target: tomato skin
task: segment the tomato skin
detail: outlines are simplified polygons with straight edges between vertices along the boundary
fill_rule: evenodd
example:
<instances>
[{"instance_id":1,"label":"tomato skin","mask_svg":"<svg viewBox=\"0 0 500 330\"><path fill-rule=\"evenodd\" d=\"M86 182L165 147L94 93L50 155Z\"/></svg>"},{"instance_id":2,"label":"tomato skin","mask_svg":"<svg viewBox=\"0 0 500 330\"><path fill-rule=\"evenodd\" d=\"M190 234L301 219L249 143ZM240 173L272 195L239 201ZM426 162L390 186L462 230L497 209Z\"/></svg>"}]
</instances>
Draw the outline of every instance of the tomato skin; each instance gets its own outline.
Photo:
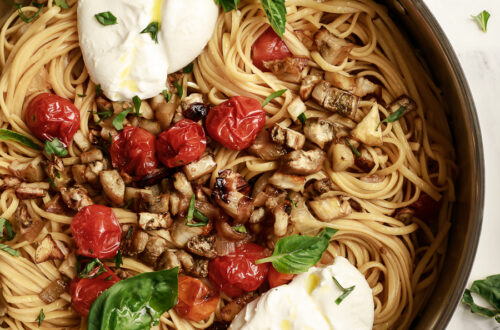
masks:
<instances>
[{"instance_id":1,"label":"tomato skin","mask_svg":"<svg viewBox=\"0 0 500 330\"><path fill-rule=\"evenodd\" d=\"M208 114L205 125L208 133L212 138L227 148L235 150L242 150L249 147L254 141L257 135L264 126L266 118L266 113L262 108L261 103L252 98L241 96L235 96L217 106L211 108Z\"/></svg>"},{"instance_id":2,"label":"tomato skin","mask_svg":"<svg viewBox=\"0 0 500 330\"><path fill-rule=\"evenodd\" d=\"M120 225L112 209L102 205L92 205L82 208L74 217L71 226L72 235L78 249L78 254L89 257L94 258L106 259L115 257L120 245L121 237L122 233Z\"/></svg>"},{"instance_id":3,"label":"tomato skin","mask_svg":"<svg viewBox=\"0 0 500 330\"><path fill-rule=\"evenodd\" d=\"M265 72L271 71L264 67L264 61L280 60L292 56L292 54L288 48L285 43L275 32L270 26L254 43L252 46L252 58L253 64L261 70Z\"/></svg>"},{"instance_id":4,"label":"tomato skin","mask_svg":"<svg viewBox=\"0 0 500 330\"><path fill-rule=\"evenodd\" d=\"M425 192L421 192L419 198L413 203L408 206L415 211L415 216L425 221L429 222L433 220L437 217L439 212L440 202L435 200L427 194Z\"/></svg>"},{"instance_id":5,"label":"tomato skin","mask_svg":"<svg viewBox=\"0 0 500 330\"><path fill-rule=\"evenodd\" d=\"M206 148L207 140L202 126L189 119L183 119L159 135L156 144L158 152L158 157L164 165L171 168L185 165L200 159Z\"/></svg>"},{"instance_id":6,"label":"tomato skin","mask_svg":"<svg viewBox=\"0 0 500 330\"><path fill-rule=\"evenodd\" d=\"M147 131L138 127L127 126L122 131L122 132L114 137L110 149L111 158L113 167L122 170L131 175L134 175L139 178L143 177L153 172L159 163L156 157L156 139L154 135Z\"/></svg>"},{"instance_id":7,"label":"tomato skin","mask_svg":"<svg viewBox=\"0 0 500 330\"><path fill-rule=\"evenodd\" d=\"M208 268L210 281L221 291L231 297L236 297L240 296L245 292L250 292L258 289L265 280L269 270L269 263L256 265L255 260L267 257L264 248L254 243L246 243L237 245L234 252L224 256L218 257L210 261Z\"/></svg>"},{"instance_id":8,"label":"tomato skin","mask_svg":"<svg viewBox=\"0 0 500 330\"><path fill-rule=\"evenodd\" d=\"M25 117L25 121L28 127L35 136L43 141L47 140L52 141L55 137L66 147L69 145L74 135L80 127L80 114L78 109L71 101L51 93L42 93L33 98L28 106Z\"/></svg>"},{"instance_id":9,"label":"tomato skin","mask_svg":"<svg viewBox=\"0 0 500 330\"><path fill-rule=\"evenodd\" d=\"M70 293L72 297L72 304L75 310L82 316L87 317L93 302L95 301L100 294L120 280L108 267L104 266L108 271L94 278L83 278L75 277L70 284ZM95 273L97 271L97 267L94 272ZM106 280L110 275L110 279Z\"/></svg>"},{"instance_id":10,"label":"tomato skin","mask_svg":"<svg viewBox=\"0 0 500 330\"><path fill-rule=\"evenodd\" d=\"M278 272L272 265L269 270L268 277L268 281L270 288L273 288L288 283L294 278L295 274L285 274Z\"/></svg>"},{"instance_id":11,"label":"tomato skin","mask_svg":"<svg viewBox=\"0 0 500 330\"><path fill-rule=\"evenodd\" d=\"M178 302L175 308L176 312L183 318L198 322L206 319L216 310L219 300L219 295L200 280L189 276L180 275L178 282Z\"/></svg>"}]
</instances>

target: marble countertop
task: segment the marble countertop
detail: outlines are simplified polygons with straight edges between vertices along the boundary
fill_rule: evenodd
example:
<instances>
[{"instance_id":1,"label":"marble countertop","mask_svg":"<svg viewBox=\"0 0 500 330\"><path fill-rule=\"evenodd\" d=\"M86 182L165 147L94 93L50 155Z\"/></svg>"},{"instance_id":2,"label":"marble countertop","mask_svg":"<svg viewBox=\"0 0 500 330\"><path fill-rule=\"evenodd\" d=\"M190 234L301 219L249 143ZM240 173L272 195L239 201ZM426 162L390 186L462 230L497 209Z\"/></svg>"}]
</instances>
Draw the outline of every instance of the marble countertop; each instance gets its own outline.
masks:
<instances>
[{"instance_id":1,"label":"marble countertop","mask_svg":"<svg viewBox=\"0 0 500 330\"><path fill-rule=\"evenodd\" d=\"M479 245L470 277L468 281L468 288L476 279L482 279L489 275L500 274L500 217L495 208L500 197L500 123L500 108L496 105L495 98L500 92L500 0L424 0L444 30L456 52L466 76L476 105L483 139L485 160L485 204L482 230ZM448 326L447 330L473 330L500 329L500 325L493 320L472 314L463 304L459 303ZM491 15L488 25L487 34L481 31L471 16L477 14L483 10L487 10Z\"/></svg>"}]
</instances>

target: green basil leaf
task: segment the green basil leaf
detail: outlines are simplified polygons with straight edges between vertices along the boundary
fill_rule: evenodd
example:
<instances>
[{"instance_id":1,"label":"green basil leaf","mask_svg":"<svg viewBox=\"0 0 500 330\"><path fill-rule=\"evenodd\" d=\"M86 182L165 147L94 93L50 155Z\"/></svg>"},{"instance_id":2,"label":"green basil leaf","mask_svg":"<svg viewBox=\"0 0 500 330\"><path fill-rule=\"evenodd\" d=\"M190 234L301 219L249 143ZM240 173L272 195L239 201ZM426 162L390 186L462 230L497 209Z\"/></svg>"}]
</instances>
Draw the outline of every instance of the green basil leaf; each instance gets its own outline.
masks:
<instances>
[{"instance_id":1,"label":"green basil leaf","mask_svg":"<svg viewBox=\"0 0 500 330\"><path fill-rule=\"evenodd\" d=\"M238 224L240 225L233 226L233 228L236 232L243 233L247 233L247 231L244 225L242 224Z\"/></svg>"},{"instance_id":2,"label":"green basil leaf","mask_svg":"<svg viewBox=\"0 0 500 330\"><path fill-rule=\"evenodd\" d=\"M95 92L96 96L98 96L102 94L103 92L100 84L96 85L95 86Z\"/></svg>"},{"instance_id":3,"label":"green basil leaf","mask_svg":"<svg viewBox=\"0 0 500 330\"><path fill-rule=\"evenodd\" d=\"M227 12L234 10L237 10L237 7L240 1L241 0L215 0L215 2L217 5L221 5L224 11Z\"/></svg>"},{"instance_id":4,"label":"green basil leaf","mask_svg":"<svg viewBox=\"0 0 500 330\"><path fill-rule=\"evenodd\" d=\"M207 225L209 221L208 217L203 214L202 212L195 208L193 214L194 218L196 218L202 226Z\"/></svg>"},{"instance_id":5,"label":"green basil leaf","mask_svg":"<svg viewBox=\"0 0 500 330\"><path fill-rule=\"evenodd\" d=\"M278 97L279 97L284 94L287 90L288 89L283 89L272 93L263 101L262 106L263 107L267 105L270 101Z\"/></svg>"},{"instance_id":6,"label":"green basil leaf","mask_svg":"<svg viewBox=\"0 0 500 330\"><path fill-rule=\"evenodd\" d=\"M158 42L159 22L151 22L145 29L140 32L143 33L149 33L151 37L151 38L155 43L159 43Z\"/></svg>"},{"instance_id":7,"label":"green basil leaf","mask_svg":"<svg viewBox=\"0 0 500 330\"><path fill-rule=\"evenodd\" d=\"M500 274L489 276L483 280L478 280L474 281L470 289L466 289L463 295L462 299L462 303L469 305L472 313L479 314L483 316L488 317L495 318L496 321L500 323ZM477 305L474 301L471 292L478 294L490 303L493 308L489 308Z\"/></svg>"},{"instance_id":8,"label":"green basil leaf","mask_svg":"<svg viewBox=\"0 0 500 330\"><path fill-rule=\"evenodd\" d=\"M481 315L483 316L492 318L493 317L497 318L500 312L500 311L487 308L477 305L475 303L471 294L471 291L468 289L466 289L463 295L462 299L462 303L470 306L471 310L472 313Z\"/></svg>"},{"instance_id":9,"label":"green basil leaf","mask_svg":"<svg viewBox=\"0 0 500 330\"><path fill-rule=\"evenodd\" d=\"M39 313L39 315L36 319L35 321L39 322L38 323L38 327L40 327L45 318L45 315L42 308Z\"/></svg>"},{"instance_id":10,"label":"green basil leaf","mask_svg":"<svg viewBox=\"0 0 500 330\"><path fill-rule=\"evenodd\" d=\"M335 301L336 304L339 305L355 288L355 286L352 286L348 288L344 288L337 280L333 275L332 278L337 287L343 292Z\"/></svg>"},{"instance_id":11,"label":"green basil leaf","mask_svg":"<svg viewBox=\"0 0 500 330\"><path fill-rule=\"evenodd\" d=\"M406 107L402 106L401 107L390 115L385 119L380 122L379 123L376 128L377 131L379 127L380 127L382 123L390 123L394 122L398 120L402 117L406 110Z\"/></svg>"},{"instance_id":12,"label":"green basil leaf","mask_svg":"<svg viewBox=\"0 0 500 330\"><path fill-rule=\"evenodd\" d=\"M120 269L123 264L123 261L121 251L117 251L119 252L116 255L114 259L115 265L115 266L118 270L119 267Z\"/></svg>"},{"instance_id":13,"label":"green basil leaf","mask_svg":"<svg viewBox=\"0 0 500 330\"><path fill-rule=\"evenodd\" d=\"M5 244L0 243L0 250L2 250L10 254L10 255L18 257L20 255L19 251L13 249L9 246Z\"/></svg>"},{"instance_id":14,"label":"green basil leaf","mask_svg":"<svg viewBox=\"0 0 500 330\"><path fill-rule=\"evenodd\" d=\"M56 138L55 138L51 141L46 141L45 144L44 149L48 156L54 154L59 157L64 157L68 155L68 152L65 146Z\"/></svg>"},{"instance_id":15,"label":"green basil leaf","mask_svg":"<svg viewBox=\"0 0 500 330\"><path fill-rule=\"evenodd\" d=\"M357 158L361 157L361 154L360 153L354 145L352 145L348 139L345 139L346 144L348 145Z\"/></svg>"},{"instance_id":16,"label":"green basil leaf","mask_svg":"<svg viewBox=\"0 0 500 330\"><path fill-rule=\"evenodd\" d=\"M78 274L79 279L80 278L94 278L106 272L108 272L107 271L103 264L98 258L94 258L89 262L86 265ZM93 253L90 249L89 252Z\"/></svg>"},{"instance_id":17,"label":"green basil leaf","mask_svg":"<svg viewBox=\"0 0 500 330\"><path fill-rule=\"evenodd\" d=\"M125 110L116 115L112 122L113 125L118 131L123 130L123 122L128 114L132 112L134 110L132 109L129 109Z\"/></svg>"},{"instance_id":18,"label":"green basil leaf","mask_svg":"<svg viewBox=\"0 0 500 330\"><path fill-rule=\"evenodd\" d=\"M168 93L168 91L167 90L163 90L162 92L167 103L168 102L171 100L172 97L172 94Z\"/></svg>"},{"instance_id":19,"label":"green basil leaf","mask_svg":"<svg viewBox=\"0 0 500 330\"><path fill-rule=\"evenodd\" d=\"M20 4L15 5L17 6L18 15L22 21L26 22L24 23L29 23L33 21L35 18L39 16L41 12L44 7L45 6L41 5L36 13L29 17L25 16L23 11L22 9L22 5Z\"/></svg>"},{"instance_id":20,"label":"green basil leaf","mask_svg":"<svg viewBox=\"0 0 500 330\"><path fill-rule=\"evenodd\" d=\"M174 84L174 85L176 88L177 92L176 94L178 95L179 99L181 99L183 95L183 90L182 86L177 82L179 81L175 81Z\"/></svg>"},{"instance_id":21,"label":"green basil leaf","mask_svg":"<svg viewBox=\"0 0 500 330\"><path fill-rule=\"evenodd\" d=\"M134 229L134 228L132 225L128 230L126 234L126 239L130 239L132 233Z\"/></svg>"},{"instance_id":22,"label":"green basil leaf","mask_svg":"<svg viewBox=\"0 0 500 330\"><path fill-rule=\"evenodd\" d=\"M82 98L86 97L86 94L77 94L77 96Z\"/></svg>"},{"instance_id":23,"label":"green basil leaf","mask_svg":"<svg viewBox=\"0 0 500 330\"><path fill-rule=\"evenodd\" d=\"M69 7L66 1L67 0L55 0L56 7L57 6L58 6L64 9L69 9Z\"/></svg>"},{"instance_id":24,"label":"green basil leaf","mask_svg":"<svg viewBox=\"0 0 500 330\"><path fill-rule=\"evenodd\" d=\"M13 131L8 129L0 129L0 140L6 141L8 140L17 142L36 150L43 150L40 146L24 135Z\"/></svg>"},{"instance_id":25,"label":"green basil leaf","mask_svg":"<svg viewBox=\"0 0 500 330\"><path fill-rule=\"evenodd\" d=\"M208 224L209 220L203 213L195 208L195 203L196 199L194 193L191 197L190 202L187 213L186 220L186 225L190 227L199 227L204 226ZM194 217L195 218L200 221L198 222L193 222Z\"/></svg>"},{"instance_id":26,"label":"green basil leaf","mask_svg":"<svg viewBox=\"0 0 500 330\"><path fill-rule=\"evenodd\" d=\"M171 269L141 274L118 282L102 293L92 304L88 318L88 330L111 329L125 329L129 330L144 329L150 329L151 325L157 323L164 312L170 310L177 303L178 289L178 267Z\"/></svg>"},{"instance_id":27,"label":"green basil leaf","mask_svg":"<svg viewBox=\"0 0 500 330\"><path fill-rule=\"evenodd\" d=\"M13 229L12 225L10 221L4 218L0 218L0 240L4 241L8 241L12 240L15 236L15 233Z\"/></svg>"},{"instance_id":28,"label":"green basil leaf","mask_svg":"<svg viewBox=\"0 0 500 330\"><path fill-rule=\"evenodd\" d=\"M490 13L488 11L484 10L482 12L477 15L476 16L472 15L472 18L474 18L483 32L487 32L487 27L488 21L490 17Z\"/></svg>"},{"instance_id":29,"label":"green basil leaf","mask_svg":"<svg viewBox=\"0 0 500 330\"><path fill-rule=\"evenodd\" d=\"M183 73L188 74L193 72L194 67L194 63L193 62L187 65L187 66L183 68Z\"/></svg>"},{"instance_id":30,"label":"green basil leaf","mask_svg":"<svg viewBox=\"0 0 500 330\"><path fill-rule=\"evenodd\" d=\"M138 96L134 96L132 100L134 105L135 113L136 116L140 116L140 109L142 101Z\"/></svg>"},{"instance_id":31,"label":"green basil leaf","mask_svg":"<svg viewBox=\"0 0 500 330\"><path fill-rule=\"evenodd\" d=\"M102 12L95 15L96 18L98 22L105 26L117 24L117 19L111 12L107 11L108 12Z\"/></svg>"},{"instance_id":32,"label":"green basil leaf","mask_svg":"<svg viewBox=\"0 0 500 330\"><path fill-rule=\"evenodd\" d=\"M277 242L272 256L257 260L256 264L271 262L273 266L278 272L286 274L296 274L305 272L311 267L315 265L321 258L323 253L328 247L330 239L338 230L331 228L326 228L315 237L302 235L294 235L282 238Z\"/></svg>"},{"instance_id":33,"label":"green basil leaf","mask_svg":"<svg viewBox=\"0 0 500 330\"><path fill-rule=\"evenodd\" d=\"M268 20L274 31L282 38L285 31L286 21L286 11L285 0L261 0L261 3Z\"/></svg>"},{"instance_id":34,"label":"green basil leaf","mask_svg":"<svg viewBox=\"0 0 500 330\"><path fill-rule=\"evenodd\" d=\"M302 113L297 117L302 124L304 126L306 123L307 118L305 113Z\"/></svg>"}]
</instances>

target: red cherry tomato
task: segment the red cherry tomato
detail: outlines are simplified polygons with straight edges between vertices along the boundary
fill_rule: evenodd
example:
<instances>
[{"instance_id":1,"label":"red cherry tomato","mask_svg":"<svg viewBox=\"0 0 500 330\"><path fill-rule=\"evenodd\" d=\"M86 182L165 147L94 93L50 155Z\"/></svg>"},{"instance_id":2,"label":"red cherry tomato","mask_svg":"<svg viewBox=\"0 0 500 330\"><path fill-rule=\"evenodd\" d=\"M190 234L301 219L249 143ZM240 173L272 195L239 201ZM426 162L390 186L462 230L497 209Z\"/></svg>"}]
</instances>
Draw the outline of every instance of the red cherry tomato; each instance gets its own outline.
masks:
<instances>
[{"instance_id":1,"label":"red cherry tomato","mask_svg":"<svg viewBox=\"0 0 500 330\"><path fill-rule=\"evenodd\" d=\"M73 103L66 99L50 93L42 93L33 98L28 106L25 118L25 122L33 134L38 138L42 140L47 140L51 141L56 138L67 147L71 141L74 135L80 126L80 115L79 111Z\"/></svg>"},{"instance_id":2,"label":"red cherry tomato","mask_svg":"<svg viewBox=\"0 0 500 330\"><path fill-rule=\"evenodd\" d=\"M261 105L258 101L252 98L241 96L235 96L219 105L212 108L209 112L205 123L208 134L214 139L227 148L235 150L242 150L249 147L253 142L265 123L266 114Z\"/></svg>"},{"instance_id":3,"label":"red cherry tomato","mask_svg":"<svg viewBox=\"0 0 500 330\"><path fill-rule=\"evenodd\" d=\"M209 278L212 283L224 293L231 297L241 296L245 291L250 292L256 290L266 279L269 269L269 264L267 263L256 265L255 260L267 257L263 247L253 243L247 243L245 244L237 245L234 252L224 256L218 257L210 261L208 268L209 272Z\"/></svg>"},{"instance_id":4,"label":"red cherry tomato","mask_svg":"<svg viewBox=\"0 0 500 330\"><path fill-rule=\"evenodd\" d=\"M179 276L178 285L178 302L175 308L176 312L183 318L198 322L206 319L215 311L219 301L219 295L200 280L189 276Z\"/></svg>"},{"instance_id":5,"label":"red cherry tomato","mask_svg":"<svg viewBox=\"0 0 500 330\"><path fill-rule=\"evenodd\" d=\"M131 175L134 175L140 178L152 173L156 168L158 164L157 159L155 155L156 151L156 139L154 135L142 128L127 126L122 131L122 132L114 137L110 151L112 163L113 167L117 168L126 172Z\"/></svg>"},{"instance_id":6,"label":"red cherry tomato","mask_svg":"<svg viewBox=\"0 0 500 330\"><path fill-rule=\"evenodd\" d=\"M285 284L289 283L294 277L296 275L292 274L285 274L278 272L275 268L271 266L269 270L268 277L268 281L270 288L272 288Z\"/></svg>"},{"instance_id":7,"label":"red cherry tomato","mask_svg":"<svg viewBox=\"0 0 500 330\"><path fill-rule=\"evenodd\" d=\"M108 207L100 205L92 205L82 208L74 217L71 226L72 235L76 243L78 250L78 254L89 257L103 259L115 257L120 245L122 231L119 223L112 209Z\"/></svg>"},{"instance_id":8,"label":"red cherry tomato","mask_svg":"<svg viewBox=\"0 0 500 330\"><path fill-rule=\"evenodd\" d=\"M253 64L261 70L266 72L269 71L266 67L265 69L263 62L283 59L292 56L292 54L288 48L285 43L274 31L270 26L252 45L252 58Z\"/></svg>"},{"instance_id":9,"label":"red cherry tomato","mask_svg":"<svg viewBox=\"0 0 500 330\"><path fill-rule=\"evenodd\" d=\"M93 278L83 278L75 277L70 284L70 293L72 297L72 304L75 310L82 316L87 317L93 302L95 301L100 294L120 280L108 267L104 266L108 270L104 273ZM98 270L97 266L94 271L90 273L90 275L95 274Z\"/></svg>"},{"instance_id":10,"label":"red cherry tomato","mask_svg":"<svg viewBox=\"0 0 500 330\"><path fill-rule=\"evenodd\" d=\"M435 200L427 194L421 191L419 198L413 203L408 207L414 209L416 217L425 221L432 221L437 217L439 212L440 202Z\"/></svg>"},{"instance_id":11,"label":"red cherry tomato","mask_svg":"<svg viewBox=\"0 0 500 330\"><path fill-rule=\"evenodd\" d=\"M168 167L176 167L185 165L200 159L206 148L207 140L202 126L191 120L187 119L184 119L171 126L168 130L161 133L158 137L156 145L158 152L158 156L161 162Z\"/></svg>"}]
</instances>

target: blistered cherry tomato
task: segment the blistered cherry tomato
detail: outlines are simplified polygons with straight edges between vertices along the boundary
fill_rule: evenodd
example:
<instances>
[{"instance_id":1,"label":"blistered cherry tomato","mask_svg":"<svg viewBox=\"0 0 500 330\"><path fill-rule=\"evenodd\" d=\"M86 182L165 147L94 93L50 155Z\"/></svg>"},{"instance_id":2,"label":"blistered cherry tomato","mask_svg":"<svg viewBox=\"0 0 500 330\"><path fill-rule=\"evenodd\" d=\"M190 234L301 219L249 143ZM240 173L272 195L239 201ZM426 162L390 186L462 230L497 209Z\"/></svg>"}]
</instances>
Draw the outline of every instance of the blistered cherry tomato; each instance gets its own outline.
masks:
<instances>
[{"instance_id":1,"label":"blistered cherry tomato","mask_svg":"<svg viewBox=\"0 0 500 330\"><path fill-rule=\"evenodd\" d=\"M219 289L230 297L235 297L240 296L245 292L250 292L256 290L266 279L269 269L269 264L267 263L256 265L255 261L259 259L267 257L264 248L254 243L244 243L236 246L235 251L225 256L218 257L210 261L208 268L210 281Z\"/></svg>"},{"instance_id":2,"label":"blistered cherry tomato","mask_svg":"<svg viewBox=\"0 0 500 330\"><path fill-rule=\"evenodd\" d=\"M432 221L437 217L439 212L440 202L436 201L431 197L427 194L421 191L419 198L413 203L408 207L414 209L416 217L425 221Z\"/></svg>"},{"instance_id":3,"label":"blistered cherry tomato","mask_svg":"<svg viewBox=\"0 0 500 330\"><path fill-rule=\"evenodd\" d=\"M25 122L33 134L38 138L42 140L47 140L51 141L56 138L67 147L71 141L74 135L80 126L80 115L79 111L73 103L66 99L50 93L42 93L33 98L28 106L25 118Z\"/></svg>"},{"instance_id":4,"label":"blistered cherry tomato","mask_svg":"<svg viewBox=\"0 0 500 330\"><path fill-rule=\"evenodd\" d=\"M75 310L82 316L87 317L93 302L95 301L100 294L120 280L108 267L104 266L107 271L93 278L83 278L75 277L70 284L70 293L72 297L72 304ZM94 274L96 274L99 268L97 267L90 273L90 277Z\"/></svg>"},{"instance_id":5,"label":"blistered cherry tomato","mask_svg":"<svg viewBox=\"0 0 500 330\"><path fill-rule=\"evenodd\" d=\"M268 277L268 281L270 288L272 288L285 284L289 283L294 277L296 275L292 274L284 274L279 272L272 266L271 265L269 270Z\"/></svg>"},{"instance_id":6,"label":"blistered cherry tomato","mask_svg":"<svg viewBox=\"0 0 500 330\"><path fill-rule=\"evenodd\" d=\"M175 308L176 312L183 318L198 322L207 319L216 309L219 299L218 293L213 290L200 280L189 276L179 276L178 285L178 302Z\"/></svg>"},{"instance_id":7,"label":"blistered cherry tomato","mask_svg":"<svg viewBox=\"0 0 500 330\"><path fill-rule=\"evenodd\" d=\"M283 59L292 56L292 54L288 48L285 43L274 31L270 26L252 45L252 58L253 64L263 71L269 71L266 67L265 69L263 62Z\"/></svg>"},{"instance_id":8,"label":"blistered cherry tomato","mask_svg":"<svg viewBox=\"0 0 500 330\"><path fill-rule=\"evenodd\" d=\"M154 135L141 128L128 126L123 129L121 133L117 135L113 138L112 145L110 149L111 158L113 167L122 170L131 175L141 178L153 172L156 168L158 164L156 156L156 139Z\"/></svg>"},{"instance_id":9,"label":"blistered cherry tomato","mask_svg":"<svg viewBox=\"0 0 500 330\"><path fill-rule=\"evenodd\" d=\"M187 119L184 119L171 126L168 130L161 133L158 137L156 145L157 149L158 157L164 165L171 168L185 165L200 159L206 148L207 140L202 126L191 120Z\"/></svg>"},{"instance_id":10,"label":"blistered cherry tomato","mask_svg":"<svg viewBox=\"0 0 500 330\"><path fill-rule=\"evenodd\" d=\"M72 235L78 249L78 254L89 257L103 259L115 257L120 245L122 231L119 223L112 209L102 205L92 205L82 208L74 217L71 226Z\"/></svg>"},{"instance_id":11,"label":"blistered cherry tomato","mask_svg":"<svg viewBox=\"0 0 500 330\"><path fill-rule=\"evenodd\" d=\"M209 112L205 123L208 134L214 139L227 148L235 150L242 150L249 147L253 142L265 124L266 114L261 105L258 101L252 98L241 96L235 96L217 106L213 107Z\"/></svg>"}]
</instances>

